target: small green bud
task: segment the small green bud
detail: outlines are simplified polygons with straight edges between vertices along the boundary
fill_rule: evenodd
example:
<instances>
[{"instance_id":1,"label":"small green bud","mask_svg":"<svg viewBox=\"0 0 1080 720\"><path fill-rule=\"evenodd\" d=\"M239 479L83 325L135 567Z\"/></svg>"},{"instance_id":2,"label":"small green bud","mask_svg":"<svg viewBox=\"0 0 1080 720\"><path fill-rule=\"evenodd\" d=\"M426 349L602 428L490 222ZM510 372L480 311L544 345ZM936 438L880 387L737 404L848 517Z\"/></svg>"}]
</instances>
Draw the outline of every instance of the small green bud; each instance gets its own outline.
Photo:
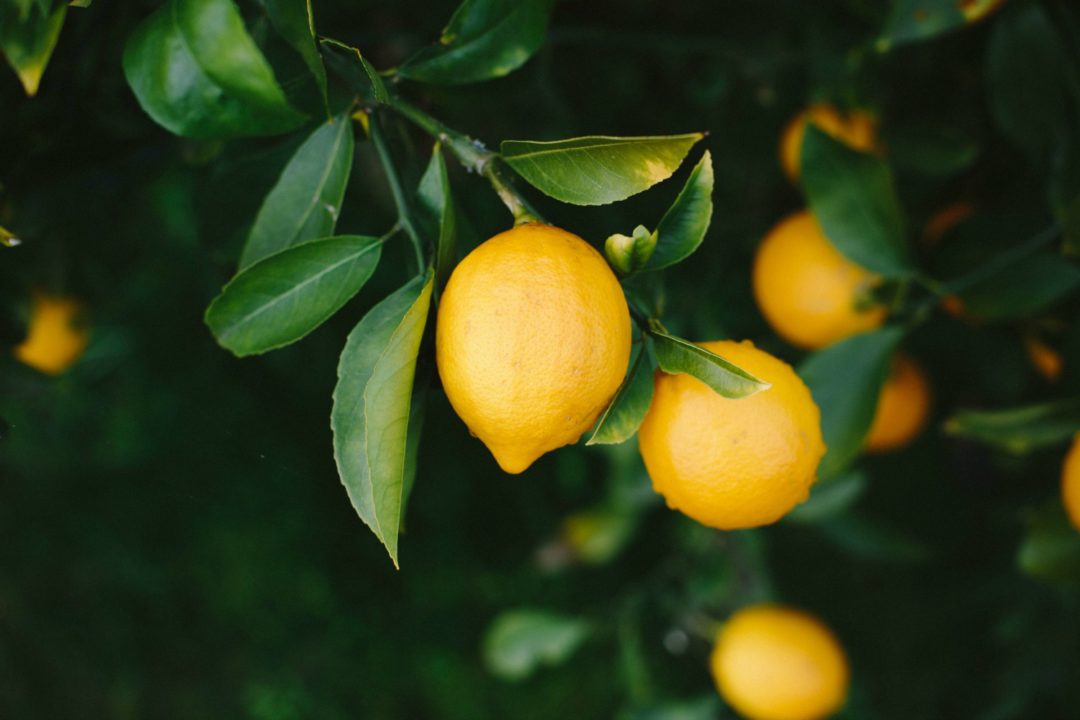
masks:
<instances>
[{"instance_id":1,"label":"small green bud","mask_svg":"<svg viewBox=\"0 0 1080 720\"><path fill-rule=\"evenodd\" d=\"M627 275L643 269L654 252L657 241L657 235L655 231L651 232L642 225L638 225L631 236L616 233L608 237L605 243L605 252L610 263L620 275Z\"/></svg>"}]
</instances>

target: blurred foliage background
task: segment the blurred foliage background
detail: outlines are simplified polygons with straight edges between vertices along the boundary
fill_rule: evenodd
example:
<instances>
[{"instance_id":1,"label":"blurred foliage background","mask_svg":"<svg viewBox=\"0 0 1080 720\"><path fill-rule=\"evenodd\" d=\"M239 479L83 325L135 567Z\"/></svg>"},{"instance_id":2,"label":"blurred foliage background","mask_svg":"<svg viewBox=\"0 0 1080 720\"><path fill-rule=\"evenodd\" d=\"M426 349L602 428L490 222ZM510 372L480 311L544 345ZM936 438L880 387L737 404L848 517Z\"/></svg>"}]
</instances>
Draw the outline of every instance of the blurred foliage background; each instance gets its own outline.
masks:
<instances>
[{"instance_id":1,"label":"blurred foliage background","mask_svg":"<svg viewBox=\"0 0 1080 720\"><path fill-rule=\"evenodd\" d=\"M635 447L571 448L546 456L522 477L505 476L436 392L427 419L398 572L347 502L333 463L327 417L340 344L366 308L402 282L408 248L397 242L362 295L301 345L242 361L219 349L201 320L205 307L232 273L243 235L299 137L213 142L173 138L142 114L120 72L123 43L156 4L140 0L71 10L37 98L27 99L14 74L0 72L0 220L25 242L0 254L0 310L5 347L22 338L31 291L44 288L82 298L92 332L90 348L71 372L54 379L0 356L0 713L6 718L558 718L733 718L716 697L706 667L711 622L750 600L773 598L811 610L835 629L851 657L854 687L845 718L1071 718L1080 706L1080 596L1075 585L1031 577L1017 562L1018 548L1056 503L1062 446L1013 457L941 434L941 421L956 408L1000 407L1051 400L1080 391L1080 329L1075 292L1031 318L976 324L939 312L909 340L935 386L937 414L929 432L903 453L863 460L864 495L823 522L789 521L758 531L715 533L665 508L651 493ZM777 137L790 117L815 99L869 107L879 114L912 228L957 199L1030 228L1040 228L1080 190L1073 147L1025 148L999 107L1023 99L1021 121L1051 135L1059 112L1075 128L1080 105L1045 107L1039 58L1004 80L988 71L995 30L1023 26L1028 8L1048 13L1069 62L1048 61L1063 74L1080 72L1080 15L1066 1L1014 2L984 22L934 40L877 54L871 43L886 20L888 4L865 0L731 2L571 0L557 4L546 44L524 68L507 78L458 88L403 84L402 92L449 124L493 144L508 138L550 139L584 134L641 135L706 130L716 168L715 221L696 259L668 271L666 325L689 338L746 337L792 362L801 356L773 335L751 300L750 267L755 246L775 221L803 204L776 162ZM437 36L454 0L316 1L317 30L361 48L377 67L391 67ZM583 644L559 666L504 680L483 637L494 619L511 608L534 608L584 620ZM678 178L618 206L573 209L533 195L546 217L594 242L658 218L679 189ZM369 143L359 143L339 231L377 233L394 223L394 207ZM475 242L509 226L510 218L481 180L452 166L451 177ZM1047 334L1064 359L1064 377L1051 385L1031 367L1021 339L1034 330ZM929 263L965 263L1028 237L1001 231L961 258L918 247ZM394 140L419 173L430 147L426 139L409 133Z\"/></svg>"}]
</instances>

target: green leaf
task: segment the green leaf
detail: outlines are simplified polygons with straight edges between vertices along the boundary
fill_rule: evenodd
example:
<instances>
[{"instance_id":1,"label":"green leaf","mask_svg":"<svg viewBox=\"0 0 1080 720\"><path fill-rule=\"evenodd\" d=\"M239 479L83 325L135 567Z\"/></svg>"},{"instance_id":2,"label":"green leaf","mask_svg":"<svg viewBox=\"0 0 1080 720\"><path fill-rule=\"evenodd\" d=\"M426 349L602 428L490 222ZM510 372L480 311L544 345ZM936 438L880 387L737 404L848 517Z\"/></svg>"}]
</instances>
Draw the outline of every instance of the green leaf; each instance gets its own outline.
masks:
<instances>
[{"instance_id":1,"label":"green leaf","mask_svg":"<svg viewBox=\"0 0 1080 720\"><path fill-rule=\"evenodd\" d=\"M354 145L351 124L346 116L338 116L333 122L321 124L297 150L266 197L256 217L241 256L240 267L244 268L265 257L307 240L332 235L340 212L345 191L351 171Z\"/></svg>"},{"instance_id":2,"label":"green leaf","mask_svg":"<svg viewBox=\"0 0 1080 720\"><path fill-rule=\"evenodd\" d=\"M503 612L492 623L485 634L482 648L485 665L492 674L507 680L520 680L530 675L542 665L556 665L566 661L588 636L591 628L586 621L541 610L517 609Z\"/></svg>"},{"instance_id":3,"label":"green leaf","mask_svg":"<svg viewBox=\"0 0 1080 720\"><path fill-rule=\"evenodd\" d=\"M894 0L891 13L881 36L876 43L876 48L880 51L885 51L902 44L926 40L956 29L968 23L978 20L1000 4L1002 0L972 0L960 3L955 0Z\"/></svg>"},{"instance_id":4,"label":"green leaf","mask_svg":"<svg viewBox=\"0 0 1080 720\"><path fill-rule=\"evenodd\" d=\"M18 76L27 96L34 97L38 91L41 79L58 40L66 15L67 5L62 3L50 11L37 5L26 8L24 13L20 15L20 9L6 2L0 2L0 51Z\"/></svg>"},{"instance_id":5,"label":"green leaf","mask_svg":"<svg viewBox=\"0 0 1080 720\"><path fill-rule=\"evenodd\" d=\"M22 243L11 231L10 231L0 226L0 245L7 247L14 247Z\"/></svg>"},{"instance_id":6,"label":"green leaf","mask_svg":"<svg viewBox=\"0 0 1080 720\"><path fill-rule=\"evenodd\" d=\"M891 358L903 334L901 328L887 328L853 336L810 355L800 366L798 372L808 386L821 412L822 433L827 449L818 469L819 477L823 479L835 476L845 469L861 450L875 413L881 389L889 374Z\"/></svg>"},{"instance_id":7,"label":"green leaf","mask_svg":"<svg viewBox=\"0 0 1080 720\"><path fill-rule=\"evenodd\" d=\"M915 126L889 131L885 144L889 149L889 155L899 172L906 171L932 177L946 177L968 169L979 155L979 146L972 137L954 128L930 126Z\"/></svg>"},{"instance_id":8,"label":"green leaf","mask_svg":"<svg viewBox=\"0 0 1080 720\"><path fill-rule=\"evenodd\" d=\"M1064 442L1080 430L1080 396L1068 399L996 411L959 411L945 423L945 431L951 435L975 440L999 447L1012 453L1021 454L1042 447Z\"/></svg>"},{"instance_id":9,"label":"green leaf","mask_svg":"<svg viewBox=\"0 0 1080 720\"><path fill-rule=\"evenodd\" d=\"M553 0L464 0L455 12L437 44L422 50L397 70L399 74L410 79L441 84L464 84L505 76L525 63L543 44Z\"/></svg>"},{"instance_id":10,"label":"green leaf","mask_svg":"<svg viewBox=\"0 0 1080 720\"><path fill-rule=\"evenodd\" d=\"M833 518L830 522L817 525L824 536L841 548L855 555L878 561L911 562L918 562L926 560L930 553L926 544L886 524L879 519L869 520L858 515L848 514Z\"/></svg>"},{"instance_id":11,"label":"green leaf","mask_svg":"<svg viewBox=\"0 0 1080 720\"><path fill-rule=\"evenodd\" d=\"M1046 582L1072 584L1080 583L1080 533L1070 522L1060 501L1057 499L1027 517L1028 531L1018 550L1016 563L1024 573Z\"/></svg>"},{"instance_id":12,"label":"green leaf","mask_svg":"<svg viewBox=\"0 0 1080 720\"><path fill-rule=\"evenodd\" d=\"M1006 12L995 25L988 44L986 60L986 84L989 107L998 126L1007 137L1034 157L1049 161L1072 130L1080 90L1075 66L1057 28L1040 3L1022 3Z\"/></svg>"},{"instance_id":13,"label":"green leaf","mask_svg":"<svg viewBox=\"0 0 1080 720\"><path fill-rule=\"evenodd\" d=\"M878 157L854 150L811 124L807 126L801 153L801 181L811 210L826 236L839 251L853 262L887 277L906 276L912 269L905 242L902 214L889 166Z\"/></svg>"},{"instance_id":14,"label":"green leaf","mask_svg":"<svg viewBox=\"0 0 1080 720\"><path fill-rule=\"evenodd\" d=\"M336 465L354 509L384 545L397 568L398 564L398 536L405 502L408 431L417 356L429 312L434 273L430 271L418 276L375 306L350 333L340 359L331 417Z\"/></svg>"},{"instance_id":15,"label":"green leaf","mask_svg":"<svg viewBox=\"0 0 1080 720\"><path fill-rule=\"evenodd\" d=\"M144 21L130 37L124 51L123 64L126 78L141 106L156 122L175 134L193 137L220 138L279 134L298 127L305 117L289 104L269 65L246 30L239 12L230 0L172 0Z\"/></svg>"},{"instance_id":16,"label":"green leaf","mask_svg":"<svg viewBox=\"0 0 1080 720\"><path fill-rule=\"evenodd\" d=\"M717 355L699 346L682 339L660 332L651 332L658 364L663 371L672 374L688 374L707 384L715 391L726 398L735 399L746 397L769 388L770 384L759 379Z\"/></svg>"},{"instance_id":17,"label":"green leaf","mask_svg":"<svg viewBox=\"0 0 1080 720\"><path fill-rule=\"evenodd\" d=\"M360 236L342 236L311 241L283 250L248 267L227 284L206 311L206 322L220 344L238 356L262 353L297 341L319 326L355 295L374 272L381 252L381 241L376 238Z\"/></svg>"},{"instance_id":18,"label":"green leaf","mask_svg":"<svg viewBox=\"0 0 1080 720\"><path fill-rule=\"evenodd\" d=\"M454 266L456 258L457 217L450 186L446 163L441 148L441 144L437 142L433 149L431 159L421 179L417 193L422 216L430 233L436 237L436 282L439 287L444 286Z\"/></svg>"},{"instance_id":19,"label":"green leaf","mask_svg":"<svg viewBox=\"0 0 1080 720\"><path fill-rule=\"evenodd\" d=\"M801 524L815 524L831 520L847 511L866 490L866 475L860 471L855 470L816 482L812 487L809 499L794 508L784 519Z\"/></svg>"},{"instance_id":20,"label":"green leaf","mask_svg":"<svg viewBox=\"0 0 1080 720\"><path fill-rule=\"evenodd\" d=\"M1034 316L1074 292L1080 285L1080 269L1054 252L1041 252L1017 261L958 294L964 304L965 312L980 319L993 321Z\"/></svg>"},{"instance_id":21,"label":"green leaf","mask_svg":"<svg viewBox=\"0 0 1080 720\"><path fill-rule=\"evenodd\" d=\"M653 394L653 363L643 342L626 377L612 400L600 418L591 437L587 441L586 445L622 443L633 436L642 422L650 406Z\"/></svg>"},{"instance_id":22,"label":"green leaf","mask_svg":"<svg viewBox=\"0 0 1080 720\"><path fill-rule=\"evenodd\" d=\"M709 227L713 210L712 194L714 185L714 175L710 152L706 150L698 164L694 167L683 188L658 225L656 247L646 267L647 270L656 270L676 264L691 255L701 244Z\"/></svg>"},{"instance_id":23,"label":"green leaf","mask_svg":"<svg viewBox=\"0 0 1080 720\"><path fill-rule=\"evenodd\" d=\"M406 444L402 486L402 502L401 515L403 524L408 501L411 496L417 474L420 442L427 408L427 397L433 373L432 363L421 358L417 362L406 437Z\"/></svg>"},{"instance_id":24,"label":"green leaf","mask_svg":"<svg viewBox=\"0 0 1080 720\"><path fill-rule=\"evenodd\" d=\"M638 225L631 236L616 233L607 238L604 245L605 255L610 265L622 276L630 275L644 268L655 250L658 236L656 232L650 232L644 225Z\"/></svg>"},{"instance_id":25,"label":"green leaf","mask_svg":"<svg viewBox=\"0 0 1080 720\"><path fill-rule=\"evenodd\" d=\"M557 200L575 205L601 205L623 200L669 178L682 162L691 148L704 136L700 132L673 136L627 137L590 136L554 141L504 141L501 146L502 156L513 169L534 187Z\"/></svg>"},{"instance_id":26,"label":"green leaf","mask_svg":"<svg viewBox=\"0 0 1080 720\"><path fill-rule=\"evenodd\" d=\"M326 71L317 45L312 8L310 0L261 0L273 27L282 38L300 55L315 81L317 87L329 114L329 110Z\"/></svg>"},{"instance_id":27,"label":"green leaf","mask_svg":"<svg viewBox=\"0 0 1080 720\"><path fill-rule=\"evenodd\" d=\"M691 700L668 702L625 711L618 716L618 720L714 720L721 716L721 702L716 692Z\"/></svg>"}]
</instances>

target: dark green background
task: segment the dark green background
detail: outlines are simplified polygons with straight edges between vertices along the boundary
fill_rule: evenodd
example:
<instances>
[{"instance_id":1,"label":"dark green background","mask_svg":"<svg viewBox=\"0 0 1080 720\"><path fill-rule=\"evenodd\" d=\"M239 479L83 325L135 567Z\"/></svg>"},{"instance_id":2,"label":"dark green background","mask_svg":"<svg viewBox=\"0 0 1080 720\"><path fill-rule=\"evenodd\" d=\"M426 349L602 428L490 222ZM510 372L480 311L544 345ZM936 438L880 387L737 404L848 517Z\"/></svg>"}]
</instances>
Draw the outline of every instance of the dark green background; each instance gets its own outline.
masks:
<instances>
[{"instance_id":1,"label":"dark green background","mask_svg":"<svg viewBox=\"0 0 1080 720\"><path fill-rule=\"evenodd\" d=\"M243 233L297 140L236 141L225 146L173 138L142 115L119 70L123 42L154 3L97 1L89 10L72 10L38 98L27 100L12 73L0 72L0 223L18 231L25 245L0 252L0 309L7 346L19 339L32 287L73 293L87 304L94 340L80 364L59 379L42 377L4 354L0 368L0 713L5 718L603 718L712 694L705 640L693 634L684 648L678 630L724 614L771 586L775 598L814 611L835 629L850 654L854 685L848 718L1072 718L1080 711L1080 605L1075 587L1046 586L1019 572L1014 560L1028 510L1055 501L1062 447L1014 460L941 436L936 425L909 451L865 462L870 490L853 511L826 524L717 535L653 503L630 544L610 564L547 570L536 558L567 515L598 503L613 483L647 484L632 449L569 448L544 458L521 477L505 477L436 391L427 416L419 474L402 541L400 573L352 510L333 466L328 416L338 351L364 309L405 280L409 259L401 237L370 284L341 314L302 343L258 359L237 360L216 346L202 322L203 309L233 271ZM404 84L402 92L451 125L486 141L707 131L717 173L713 227L695 258L669 271L666 325L689 338L747 337L791 361L800 357L772 334L753 305L748 278L753 249L767 228L802 202L778 170L775 144L786 119L813 98L871 105L882 114L887 136L926 127L960 133L981 150L976 163L958 175L912 171L894 157L913 229L941 205L962 196L995 213L1045 219L1062 164L1026 156L1000 135L990 116L983 67L992 23L1011 22L1013 8L967 31L881 56L858 50L881 26L885 10L877 2L577 0L557 5L547 44L522 70L507 78L457 89ZM1036 376L1022 354L1020 324L972 325L937 316L910 339L934 382L939 421L953 408L1044 401L1080 387L1075 297L1049 312L1066 355L1066 380L1053 388ZM595 618L598 632L567 664L514 684L495 679L483 668L479 642L498 612L522 605ZM377 67L391 67L438 34L454 2L315 0L318 31L362 47ZM548 218L598 244L609 234L656 222L678 189L678 178L628 202L603 208L569 208L534 196ZM369 144L360 143L339 231L378 234L393 223L393 206ZM479 179L451 167L455 190L478 239L509 226L510 218ZM420 169L429 141L410 132L394 139L401 157ZM647 676L627 670L637 647Z\"/></svg>"}]
</instances>

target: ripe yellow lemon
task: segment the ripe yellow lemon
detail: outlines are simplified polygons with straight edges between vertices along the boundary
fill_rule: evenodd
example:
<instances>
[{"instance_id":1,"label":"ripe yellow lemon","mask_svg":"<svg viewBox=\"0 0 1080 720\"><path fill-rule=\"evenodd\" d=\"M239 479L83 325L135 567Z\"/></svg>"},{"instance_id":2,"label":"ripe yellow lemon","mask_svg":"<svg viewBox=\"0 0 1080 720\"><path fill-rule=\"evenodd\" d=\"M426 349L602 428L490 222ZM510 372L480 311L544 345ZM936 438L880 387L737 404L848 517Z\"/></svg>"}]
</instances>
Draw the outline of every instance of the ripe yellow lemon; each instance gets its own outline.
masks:
<instances>
[{"instance_id":1,"label":"ripe yellow lemon","mask_svg":"<svg viewBox=\"0 0 1080 720\"><path fill-rule=\"evenodd\" d=\"M876 328L884 322L886 315L884 307L870 303L870 292L881 281L878 276L845 258L826 238L817 222L810 213L803 211L789 216L772 229L759 246L753 268L753 290L759 308L776 332L794 345L810 349L823 347L851 335Z\"/></svg>"},{"instance_id":2,"label":"ripe yellow lemon","mask_svg":"<svg viewBox=\"0 0 1080 720\"><path fill-rule=\"evenodd\" d=\"M805 134L807 122L812 122L825 133L855 149L862 151L875 150L877 134L876 120L871 114L863 110L854 110L845 114L832 105L825 103L819 103L810 106L793 118L786 127L781 138L779 152L781 165L791 182L797 182L800 175L800 161L802 144Z\"/></svg>"},{"instance_id":3,"label":"ripe yellow lemon","mask_svg":"<svg viewBox=\"0 0 1080 720\"><path fill-rule=\"evenodd\" d=\"M721 695L740 714L752 720L819 720L837 711L845 703L849 680L848 663L843 649L833 633L816 618L799 610L773 605L756 605L737 611L725 624L719 633L711 659L711 671Z\"/></svg>"},{"instance_id":4,"label":"ripe yellow lemon","mask_svg":"<svg viewBox=\"0 0 1080 720\"><path fill-rule=\"evenodd\" d=\"M639 431L640 450L655 490L664 496L669 506L706 525L721 529L745 528L773 523L806 498L825 448L820 427L820 413L807 387L789 365L747 342L717 341L699 344L772 385L750 397L735 400L722 397L701 381L687 375L656 374L653 400Z\"/></svg>"},{"instance_id":5,"label":"ripe yellow lemon","mask_svg":"<svg viewBox=\"0 0 1080 720\"><path fill-rule=\"evenodd\" d=\"M1080 432L1074 438L1073 443L1066 457L1063 467L1061 488L1063 504L1073 525L1080 531Z\"/></svg>"},{"instance_id":6,"label":"ripe yellow lemon","mask_svg":"<svg viewBox=\"0 0 1080 720\"><path fill-rule=\"evenodd\" d=\"M90 336L87 329L78 323L82 310L81 305L73 298L40 294L33 298L27 338L13 350L17 359L43 373L54 375L60 374L74 364L86 347Z\"/></svg>"},{"instance_id":7,"label":"ripe yellow lemon","mask_svg":"<svg viewBox=\"0 0 1080 720\"><path fill-rule=\"evenodd\" d=\"M929 383L921 367L905 354L894 357L891 373L882 388L873 420L865 442L866 449L871 452L882 452L897 449L908 444L920 434L928 418L931 404L931 392Z\"/></svg>"},{"instance_id":8,"label":"ripe yellow lemon","mask_svg":"<svg viewBox=\"0 0 1080 720\"><path fill-rule=\"evenodd\" d=\"M631 329L628 307L620 285L604 258L583 239L555 227L526 223L495 236L478 246L455 268L441 298L437 319L436 348L438 371L451 404L473 434L483 441L506 473L521 473L544 453L574 442L591 427L617 390L627 370L631 347Z\"/></svg>"}]
</instances>

